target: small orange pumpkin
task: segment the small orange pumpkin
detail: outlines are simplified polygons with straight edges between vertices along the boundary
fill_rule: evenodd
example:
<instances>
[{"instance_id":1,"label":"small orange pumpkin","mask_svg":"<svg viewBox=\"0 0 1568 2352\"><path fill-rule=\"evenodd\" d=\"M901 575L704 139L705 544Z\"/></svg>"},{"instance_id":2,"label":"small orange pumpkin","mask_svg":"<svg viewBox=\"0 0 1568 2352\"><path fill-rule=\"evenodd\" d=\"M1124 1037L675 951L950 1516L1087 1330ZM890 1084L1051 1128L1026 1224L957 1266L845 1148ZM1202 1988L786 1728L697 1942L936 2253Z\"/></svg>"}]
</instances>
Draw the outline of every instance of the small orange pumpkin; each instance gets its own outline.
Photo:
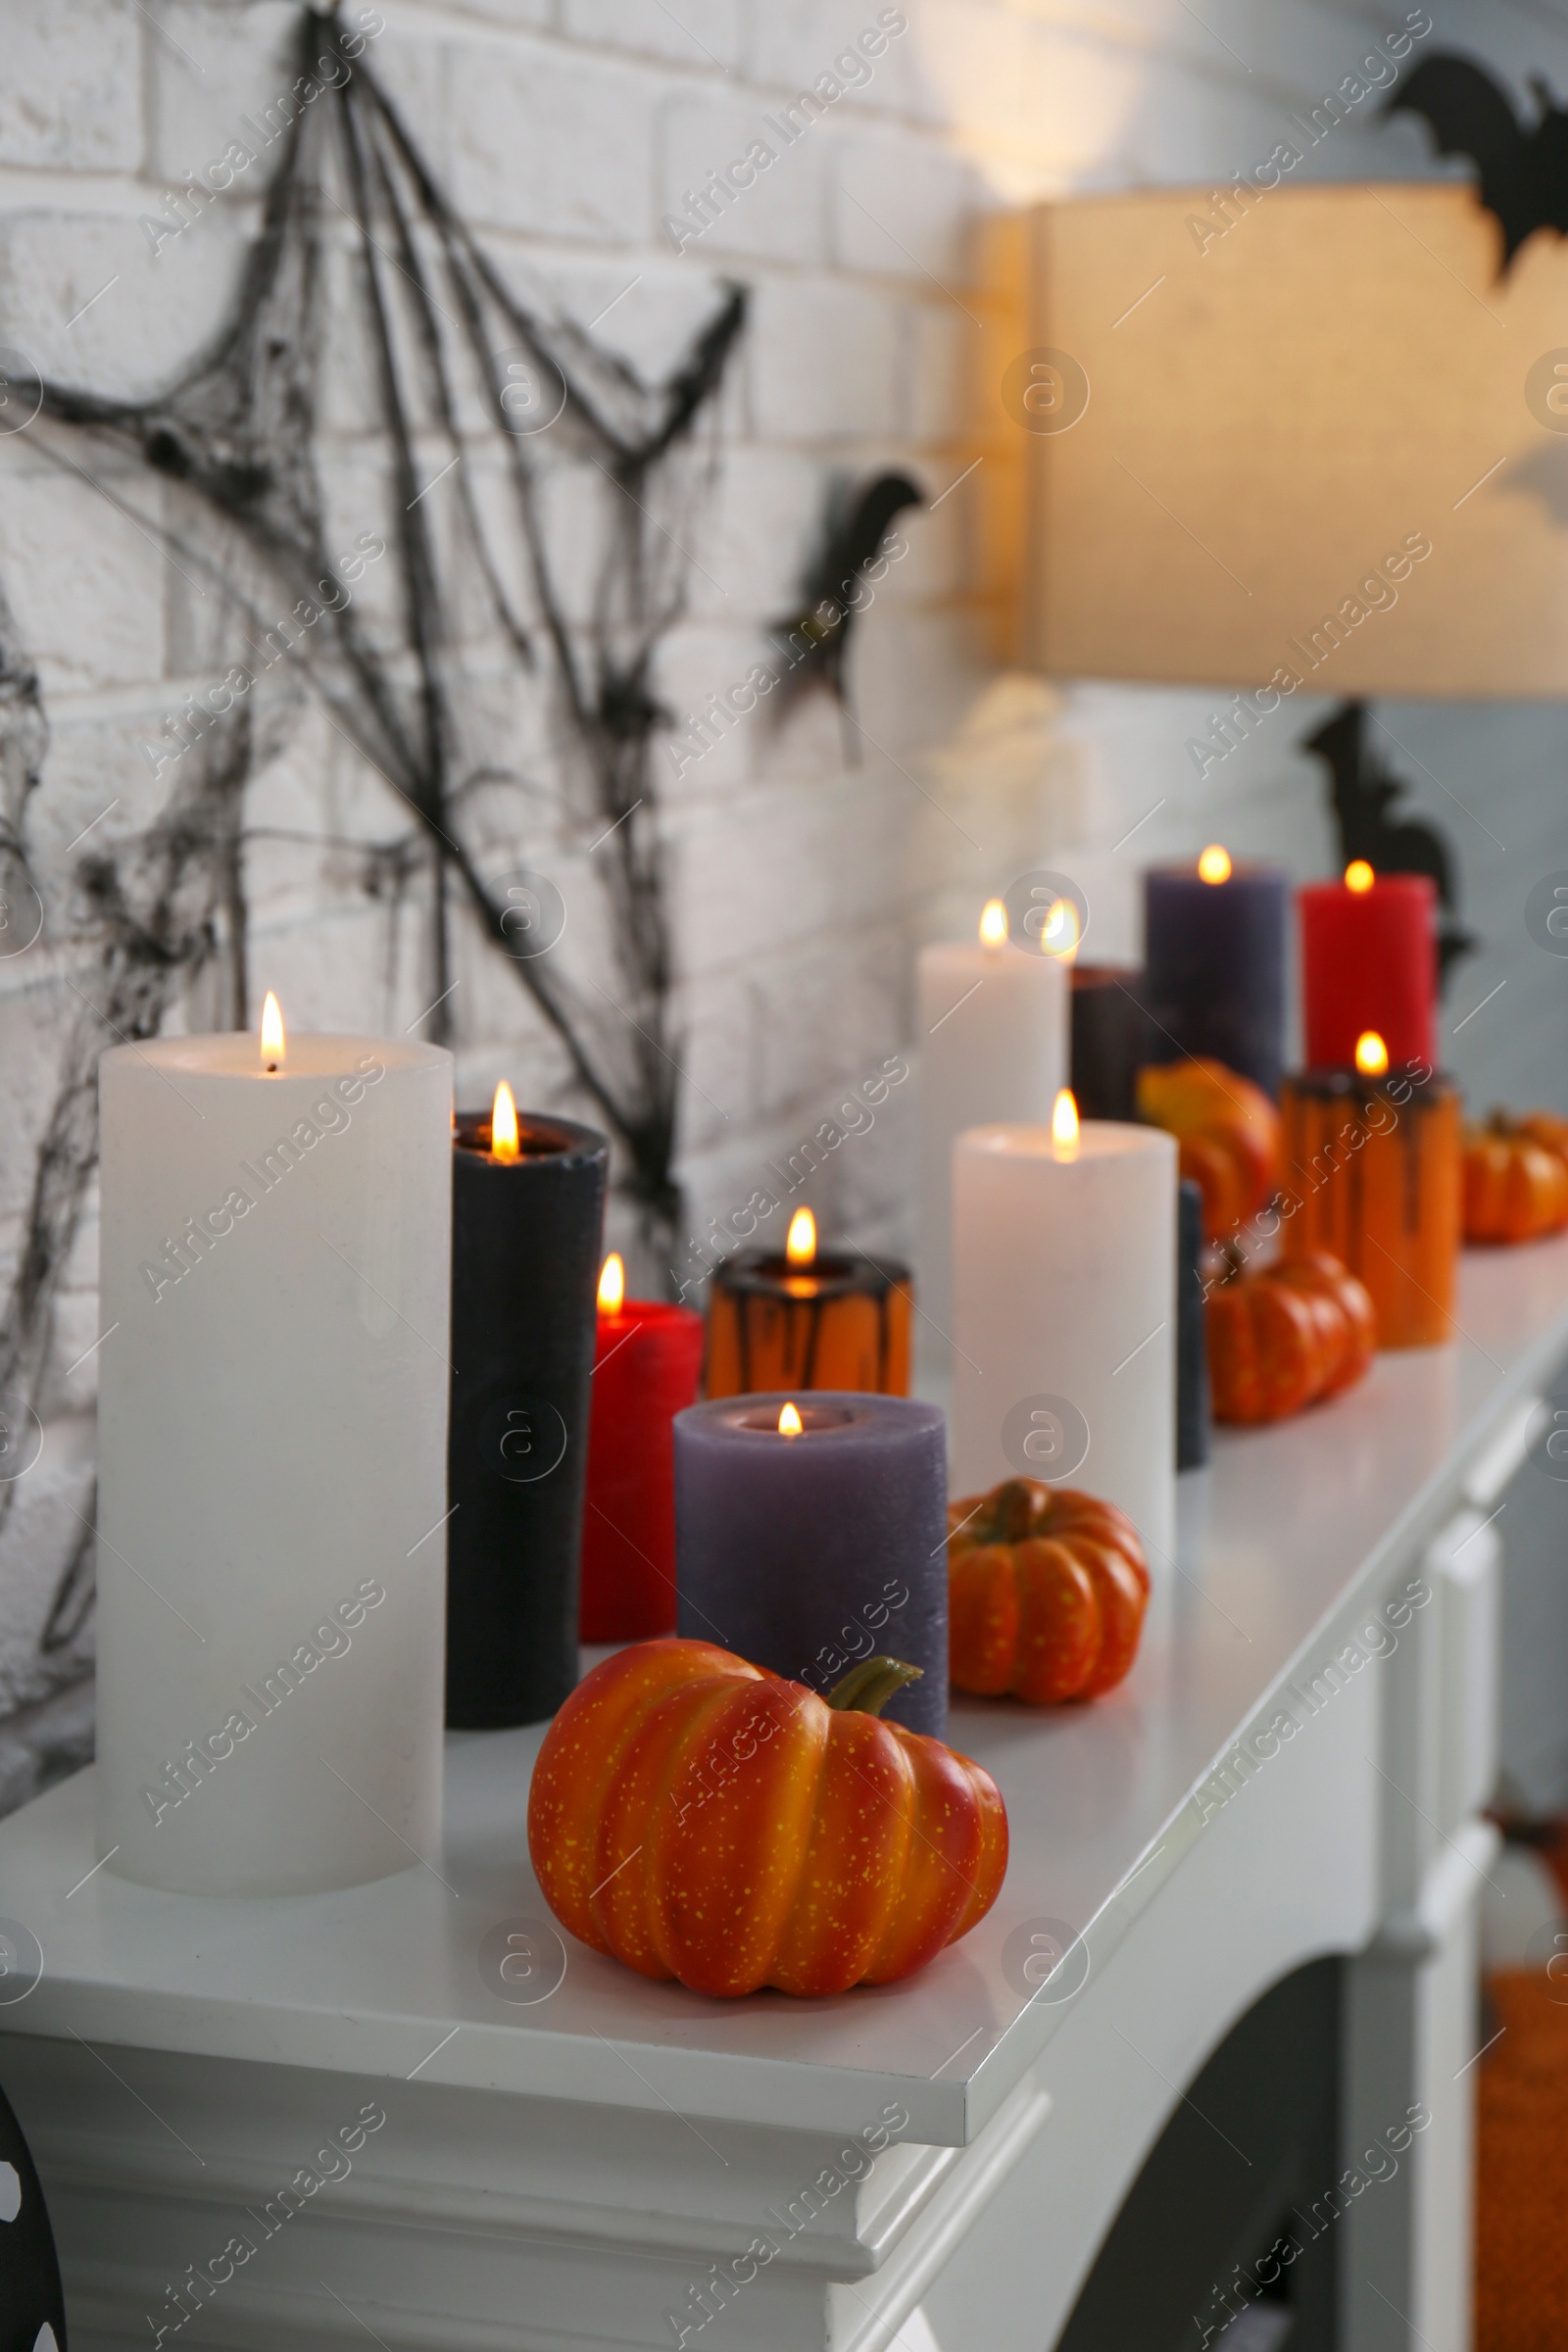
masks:
<instances>
[{"instance_id":1,"label":"small orange pumpkin","mask_svg":"<svg viewBox=\"0 0 1568 2352\"><path fill-rule=\"evenodd\" d=\"M1015 1478L980 1497L971 1496L950 1504L950 1649L952 1681L962 1690L984 1695L1010 1693L1039 1705L1095 1697L1123 1680L1136 1653L1151 1585L1143 1549L1132 1521L1116 1507L1080 1492Z\"/></svg>"},{"instance_id":2,"label":"small orange pumpkin","mask_svg":"<svg viewBox=\"0 0 1568 2352\"><path fill-rule=\"evenodd\" d=\"M1208 1295L1205 1322L1215 1421L1236 1424L1259 1424L1284 1418L1355 1383L1366 1371L1377 1345L1376 1309L1365 1286L1330 1252L1314 1250L1257 1272L1246 1273L1237 1268Z\"/></svg>"},{"instance_id":3,"label":"small orange pumpkin","mask_svg":"<svg viewBox=\"0 0 1568 2352\"><path fill-rule=\"evenodd\" d=\"M1137 1076L1137 1103L1141 1118L1173 1134L1178 1139L1180 1174L1197 1182L1202 1193L1206 1239L1223 1241L1261 1208L1277 1185L1281 1161L1281 1124L1275 1104L1255 1084L1213 1059L1193 1058L1143 1067Z\"/></svg>"},{"instance_id":4,"label":"small orange pumpkin","mask_svg":"<svg viewBox=\"0 0 1568 2352\"><path fill-rule=\"evenodd\" d=\"M1496 1111L1486 1129L1467 1133L1464 1152L1464 1237L1468 1243L1522 1244L1558 1232L1568 1223L1568 1123L1541 1111L1516 1122Z\"/></svg>"},{"instance_id":5,"label":"small orange pumpkin","mask_svg":"<svg viewBox=\"0 0 1568 2352\"><path fill-rule=\"evenodd\" d=\"M539 1886L557 1918L578 1938L651 1979L677 1980L702 1994L734 1998L767 1985L792 1994L836 1994L859 1983L885 1984L914 1973L985 1916L1000 1890L1008 1858L1005 1808L990 1775L935 1739L877 1719L878 1708L920 1670L882 1657L860 1661L827 1698L704 1642L665 1639L636 1644L601 1662L557 1712L535 1763L528 1804L528 1847Z\"/></svg>"}]
</instances>

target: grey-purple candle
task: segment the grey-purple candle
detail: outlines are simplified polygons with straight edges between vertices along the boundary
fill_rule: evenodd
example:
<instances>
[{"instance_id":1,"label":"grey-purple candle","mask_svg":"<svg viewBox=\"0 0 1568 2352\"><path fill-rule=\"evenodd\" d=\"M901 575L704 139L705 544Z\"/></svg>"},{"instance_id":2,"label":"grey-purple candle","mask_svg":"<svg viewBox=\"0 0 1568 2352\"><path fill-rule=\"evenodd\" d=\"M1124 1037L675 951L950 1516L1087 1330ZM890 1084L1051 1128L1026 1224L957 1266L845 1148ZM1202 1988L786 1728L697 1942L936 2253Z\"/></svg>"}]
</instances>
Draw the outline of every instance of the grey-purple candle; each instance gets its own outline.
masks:
<instances>
[{"instance_id":1,"label":"grey-purple candle","mask_svg":"<svg viewBox=\"0 0 1568 2352\"><path fill-rule=\"evenodd\" d=\"M889 1702L885 1715L914 1731L945 1737L949 1712L946 1425L941 1409L918 1400L857 1393L813 1392L791 1399L782 1395L734 1396L694 1405L674 1418L678 1635L712 1642L825 1693L859 1657L890 1654L921 1669L921 1678ZM802 1427L793 1435L778 1426L786 1405L792 1405Z\"/></svg>"}]
</instances>

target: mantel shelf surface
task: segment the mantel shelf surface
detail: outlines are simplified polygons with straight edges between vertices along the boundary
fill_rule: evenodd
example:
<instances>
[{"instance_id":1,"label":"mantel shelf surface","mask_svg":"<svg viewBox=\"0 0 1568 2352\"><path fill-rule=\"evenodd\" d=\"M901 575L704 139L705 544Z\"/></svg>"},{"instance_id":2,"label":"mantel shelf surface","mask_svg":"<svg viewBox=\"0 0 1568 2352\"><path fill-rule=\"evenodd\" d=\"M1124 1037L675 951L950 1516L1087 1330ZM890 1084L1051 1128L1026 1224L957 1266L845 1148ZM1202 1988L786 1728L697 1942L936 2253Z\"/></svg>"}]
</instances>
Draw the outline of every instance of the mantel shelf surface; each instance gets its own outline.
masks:
<instances>
[{"instance_id":1,"label":"mantel shelf surface","mask_svg":"<svg viewBox=\"0 0 1568 2352\"><path fill-rule=\"evenodd\" d=\"M1379 1358L1361 1386L1326 1407L1264 1431L1221 1434L1209 1469L1184 1477L1178 1561L1155 1564L1156 1595L1134 1675L1093 1707L1039 1713L1004 1702L956 1704L951 1739L994 1772L1008 1805L1013 1852L1004 1894L981 1928L912 1982L811 2003L770 1993L727 2004L645 1981L572 1941L560 1989L532 2008L505 2001L481 1973L478 1948L497 1923L549 1918L525 1857L525 1795L542 1730L450 1738L444 1851L351 1892L260 1901L163 1894L95 1871L92 1772L82 1772L0 1826L0 1913L29 1930L43 1949L43 1977L24 2000L0 2006L0 2030L420 2082L823 2132L858 2129L890 2098L907 2105L911 2139L956 2146L971 2140L1044 2046L1058 2014L1009 1979L1008 1938L1048 1919L1087 1934L1098 1964L1202 1832L1191 1793L1283 1685L1316 1668L1392 1573L1455 1505L1473 1466L1568 1354L1568 1237L1543 1246L1465 1258L1454 1346Z\"/></svg>"}]
</instances>

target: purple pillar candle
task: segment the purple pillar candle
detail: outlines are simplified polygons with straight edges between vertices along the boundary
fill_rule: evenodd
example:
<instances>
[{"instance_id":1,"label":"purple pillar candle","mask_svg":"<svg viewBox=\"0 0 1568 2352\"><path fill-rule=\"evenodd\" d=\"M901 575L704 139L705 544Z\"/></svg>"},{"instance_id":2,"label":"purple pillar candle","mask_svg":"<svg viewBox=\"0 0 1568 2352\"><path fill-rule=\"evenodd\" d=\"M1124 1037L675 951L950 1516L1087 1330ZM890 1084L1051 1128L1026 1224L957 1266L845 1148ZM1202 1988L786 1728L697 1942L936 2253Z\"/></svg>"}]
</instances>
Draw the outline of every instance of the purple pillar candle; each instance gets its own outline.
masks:
<instances>
[{"instance_id":1,"label":"purple pillar candle","mask_svg":"<svg viewBox=\"0 0 1568 2352\"><path fill-rule=\"evenodd\" d=\"M1149 1058L1163 1062L1191 1055L1215 1058L1278 1098L1283 1071L1289 885L1283 869L1232 863L1223 849L1211 844L1195 865L1156 867L1146 872L1146 967L1144 1000L1154 1026Z\"/></svg>"},{"instance_id":2,"label":"purple pillar candle","mask_svg":"<svg viewBox=\"0 0 1568 2352\"><path fill-rule=\"evenodd\" d=\"M692 1406L674 1418L678 1634L710 1642L825 1694L858 1658L890 1654L921 1669L923 1677L888 1703L885 1714L911 1730L945 1737L948 1711L947 1474L944 1414L918 1400L860 1393L815 1392L792 1399L782 1395L733 1396ZM798 1434L780 1432L780 1415L789 1404L800 1417Z\"/></svg>"}]
</instances>

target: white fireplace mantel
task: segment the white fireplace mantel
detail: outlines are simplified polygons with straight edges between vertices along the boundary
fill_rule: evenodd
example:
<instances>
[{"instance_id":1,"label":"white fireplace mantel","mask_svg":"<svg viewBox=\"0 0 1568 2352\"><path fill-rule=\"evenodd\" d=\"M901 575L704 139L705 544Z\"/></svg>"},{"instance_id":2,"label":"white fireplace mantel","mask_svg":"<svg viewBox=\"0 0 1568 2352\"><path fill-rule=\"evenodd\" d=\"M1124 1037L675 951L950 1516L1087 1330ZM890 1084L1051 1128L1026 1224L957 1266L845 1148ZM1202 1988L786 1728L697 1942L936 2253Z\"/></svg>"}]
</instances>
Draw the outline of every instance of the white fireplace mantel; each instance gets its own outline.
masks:
<instances>
[{"instance_id":1,"label":"white fireplace mantel","mask_svg":"<svg viewBox=\"0 0 1568 2352\"><path fill-rule=\"evenodd\" d=\"M992 1769L1009 1813L1012 1858L990 1917L911 1983L816 2003L775 1994L725 2005L646 1982L554 1932L525 1857L526 1786L541 1732L454 1736L443 1851L349 1893L264 1901L159 1894L94 1868L92 1773L85 1771L0 1826L0 1913L38 1940L44 1968L34 1990L0 2007L0 2077L32 2139L62 2242L74 2352L176 2339L191 2347L343 2346L368 2332L399 2352L704 2344L879 2352L1041 2352L1055 2337L1131 2181L1182 2088L1258 1992L1303 1959L1350 1954L1348 2147L1424 2098L1435 2115L1397 2182L1346 2216L1346 2340L1353 2351L1404 2341L1391 2305L1440 2352L1465 2343L1473 1911L1494 1835L1475 1817L1490 1781L1496 1526L1485 1524L1529 1441L1537 1399L1568 1349L1568 1241L1466 1260L1453 1348L1380 1358L1357 1390L1298 1420L1221 1439L1209 1469L1184 1479L1179 1561L1156 1564L1147 1638L1133 1677L1091 1708L957 1705L953 1741ZM1063 1927L1083 1937L1058 1976L1031 1995L1030 1937ZM315 2161L365 2109L385 2117L342 2166ZM1376 1611L1389 1654L1354 1664L1345 1646ZM274 2202L299 2170L340 2177Z\"/></svg>"}]
</instances>

